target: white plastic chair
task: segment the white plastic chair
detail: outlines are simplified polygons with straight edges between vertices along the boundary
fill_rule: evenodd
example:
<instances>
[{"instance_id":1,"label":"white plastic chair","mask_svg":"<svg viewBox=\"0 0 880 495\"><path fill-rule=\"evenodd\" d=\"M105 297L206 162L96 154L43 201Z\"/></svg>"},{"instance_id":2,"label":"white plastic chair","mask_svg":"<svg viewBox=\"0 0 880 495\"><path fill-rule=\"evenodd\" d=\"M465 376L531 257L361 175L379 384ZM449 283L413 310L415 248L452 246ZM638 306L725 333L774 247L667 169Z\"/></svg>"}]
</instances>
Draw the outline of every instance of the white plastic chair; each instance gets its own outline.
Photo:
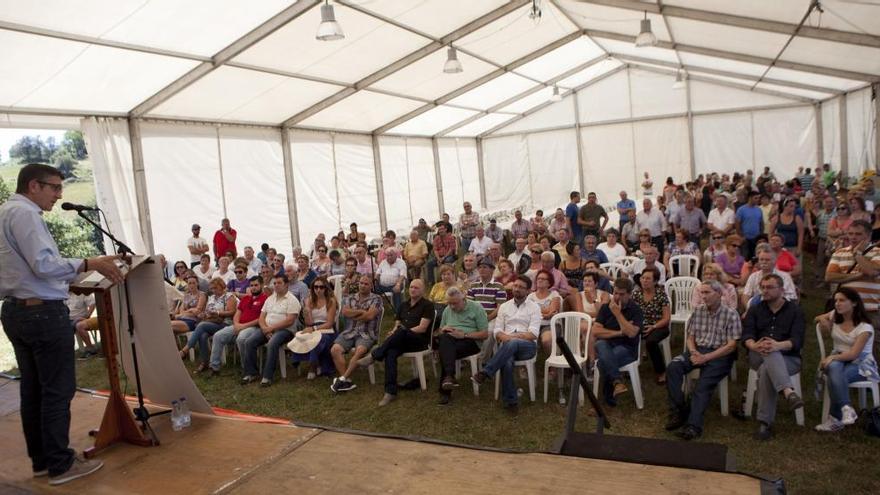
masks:
<instances>
[{"instance_id":1,"label":"white plastic chair","mask_svg":"<svg viewBox=\"0 0 880 495\"><path fill-rule=\"evenodd\" d=\"M634 263L640 259L639 257L635 256L624 256L618 257L615 261L615 263L621 264L628 268Z\"/></svg>"},{"instance_id":2,"label":"white plastic chair","mask_svg":"<svg viewBox=\"0 0 880 495\"><path fill-rule=\"evenodd\" d=\"M480 351L474 354L460 359L455 360L455 375L457 380L460 376L461 372L461 362L468 362L470 366L470 376L477 374L481 370L479 357ZM474 397L479 395L479 385L472 381Z\"/></svg>"},{"instance_id":3,"label":"white plastic chair","mask_svg":"<svg viewBox=\"0 0 880 495\"><path fill-rule=\"evenodd\" d=\"M544 402L548 402L549 388L549 368L570 369L569 365L565 358L557 347L556 341L557 335L557 324L561 324L565 341L571 350L577 364L582 368L587 364L587 348L592 327L592 318L587 314L579 312L562 312L553 316L550 321L551 343L551 352L545 361L544 372ZM587 330L583 341L585 345L581 345L581 322L586 322ZM559 388L563 387L564 373L558 373ZM583 389L579 386L579 401L582 405L584 400Z\"/></svg>"},{"instance_id":4,"label":"white plastic chair","mask_svg":"<svg viewBox=\"0 0 880 495\"><path fill-rule=\"evenodd\" d=\"M604 263L600 264L600 268L606 271L612 281L615 280L621 276L621 274L628 275L628 267L620 263L615 262L613 263Z\"/></svg>"},{"instance_id":5,"label":"white plastic chair","mask_svg":"<svg viewBox=\"0 0 880 495\"><path fill-rule=\"evenodd\" d=\"M344 279L344 275L332 275L327 278L329 283L333 285L333 289L335 298L336 298L337 306L341 307L343 294L343 289L342 280ZM339 313L337 310L337 314Z\"/></svg>"},{"instance_id":6,"label":"white plastic chair","mask_svg":"<svg viewBox=\"0 0 880 495\"><path fill-rule=\"evenodd\" d=\"M744 411L745 417L751 417L753 408L755 401L755 395L757 391L758 379L758 370L750 369L748 374L746 394L746 401ZM803 397L802 393L800 372L791 375L792 387L799 397ZM804 426L804 408L799 408L794 411L797 426Z\"/></svg>"},{"instance_id":7,"label":"white plastic chair","mask_svg":"<svg viewBox=\"0 0 880 495\"><path fill-rule=\"evenodd\" d=\"M877 383L871 381L865 380L851 383L848 385L849 389L857 389L859 394L859 404L862 409L866 408L867 404L867 391L871 391L873 398L874 407L880 407L880 391ZM824 388L824 393L820 421L825 423L830 413L830 397L828 383ZM826 352L823 337L820 326L817 323L816 328L817 341L819 346L820 356L820 362L826 358ZM818 373L822 373L821 369Z\"/></svg>"},{"instance_id":8,"label":"white plastic chair","mask_svg":"<svg viewBox=\"0 0 880 495\"><path fill-rule=\"evenodd\" d=\"M528 379L529 395L531 402L535 402L536 398L536 372L535 368L537 357L537 347L535 356L529 359L520 361L514 361L514 370L517 366L524 367L526 370ZM500 370L495 373L495 400L497 401L500 395L501 375L501 371ZM498 345L496 340L494 347L497 350ZM540 345L540 343L536 341L536 347Z\"/></svg>"},{"instance_id":9,"label":"white plastic chair","mask_svg":"<svg viewBox=\"0 0 880 495\"><path fill-rule=\"evenodd\" d=\"M639 338L637 350L637 356L635 360L619 368L619 372L628 374L634 396L636 407L641 410L644 406L644 400L639 372L639 366L641 358L641 338ZM593 392L597 397L599 393L599 386L600 374L598 365L594 365L593 372Z\"/></svg>"},{"instance_id":10,"label":"white plastic chair","mask_svg":"<svg viewBox=\"0 0 880 495\"><path fill-rule=\"evenodd\" d=\"M719 383L717 387L719 394L721 416L728 416L729 412L729 387L730 375L723 378ZM685 393L687 394L690 388L691 383L699 379L701 370L697 368L691 371L685 378L683 386L685 387ZM684 350L687 351L687 344L688 330L687 325L685 325L684 334Z\"/></svg>"},{"instance_id":11,"label":"white plastic chair","mask_svg":"<svg viewBox=\"0 0 880 495\"><path fill-rule=\"evenodd\" d=\"M677 264L678 270L678 276L683 277L692 277L696 278L698 275L700 264L700 257L695 255L689 255L685 254L683 255L679 255L671 256L669 260L670 267L675 267ZM674 275L671 272L669 276Z\"/></svg>"},{"instance_id":12,"label":"white plastic chair","mask_svg":"<svg viewBox=\"0 0 880 495\"><path fill-rule=\"evenodd\" d=\"M433 364L432 367L435 379L437 378L437 374L436 361L434 357L433 340L434 321L437 319L437 311L435 311L435 316L429 324L429 344L428 348L424 350L405 353L401 354L401 358L410 358L412 361L414 376L419 379L422 390L427 390L426 377L426 372L424 362L425 356L430 356Z\"/></svg>"},{"instance_id":13,"label":"white plastic chair","mask_svg":"<svg viewBox=\"0 0 880 495\"><path fill-rule=\"evenodd\" d=\"M672 277L665 282L665 291L670 304L672 314L671 317L670 326L676 323L685 323L692 312L691 299L693 292L702 282L696 277Z\"/></svg>"}]
</instances>

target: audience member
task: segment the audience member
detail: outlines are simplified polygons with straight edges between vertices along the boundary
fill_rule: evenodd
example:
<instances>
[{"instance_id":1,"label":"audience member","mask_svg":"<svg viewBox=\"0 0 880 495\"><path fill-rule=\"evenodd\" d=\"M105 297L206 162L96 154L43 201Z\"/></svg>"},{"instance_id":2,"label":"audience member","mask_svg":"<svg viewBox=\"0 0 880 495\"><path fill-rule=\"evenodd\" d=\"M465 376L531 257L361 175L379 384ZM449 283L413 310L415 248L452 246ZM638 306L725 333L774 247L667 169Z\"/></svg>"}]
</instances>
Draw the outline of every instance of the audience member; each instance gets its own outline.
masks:
<instances>
[{"instance_id":1,"label":"audience member","mask_svg":"<svg viewBox=\"0 0 880 495\"><path fill-rule=\"evenodd\" d=\"M91 316L95 309L95 298L94 294L75 294L71 292L66 302L69 312L69 318L77 337L81 340L84 347L79 352L77 357L82 360L97 356L100 352L100 348L91 339L90 331L95 331L99 329L98 318Z\"/></svg>"},{"instance_id":2,"label":"audience member","mask_svg":"<svg viewBox=\"0 0 880 495\"><path fill-rule=\"evenodd\" d=\"M440 269L440 278L441 280L432 286L428 299L434 303L436 309L441 310L445 308L447 304L446 294L449 288L454 287L460 288L458 283L456 280L454 265L443 265Z\"/></svg>"},{"instance_id":3,"label":"audience member","mask_svg":"<svg viewBox=\"0 0 880 495\"><path fill-rule=\"evenodd\" d=\"M601 264L609 262L605 253L601 250L597 249L598 240L596 235L589 233L584 235L583 245L580 250L581 258L585 260L593 259L597 261Z\"/></svg>"},{"instance_id":4,"label":"audience member","mask_svg":"<svg viewBox=\"0 0 880 495\"><path fill-rule=\"evenodd\" d=\"M304 327L294 337L287 347L293 352L292 361L296 366L301 362L307 362L309 369L306 380L312 380L319 376L330 376L334 371L333 359L330 354L330 348L335 339L335 329L339 308L331 286L326 277L318 277L312 283L308 295L303 304L303 313Z\"/></svg>"},{"instance_id":5,"label":"audience member","mask_svg":"<svg viewBox=\"0 0 880 495\"><path fill-rule=\"evenodd\" d=\"M597 196L593 191L587 194L587 203L579 209L578 222L582 228L582 236L591 235L598 237L602 235L608 221L608 217L607 213L603 207L597 203ZM599 222L600 218L602 221L601 225ZM577 244L582 244L582 241Z\"/></svg>"},{"instance_id":6,"label":"audience member","mask_svg":"<svg viewBox=\"0 0 880 495\"><path fill-rule=\"evenodd\" d=\"M190 275L186 280L187 286L176 308L172 312L172 319L171 323L172 331L176 334L181 334L194 331L196 326L200 320L200 315L203 314L206 302L206 295L198 290L198 280L194 275Z\"/></svg>"},{"instance_id":7,"label":"audience member","mask_svg":"<svg viewBox=\"0 0 880 495\"><path fill-rule=\"evenodd\" d=\"M478 228L482 228L482 223L478 214L472 210L472 206L470 202L464 202L463 206L464 211L459 218L459 223L461 243L462 249L466 252L472 252L470 245L476 234Z\"/></svg>"},{"instance_id":8,"label":"audience member","mask_svg":"<svg viewBox=\"0 0 880 495\"><path fill-rule=\"evenodd\" d=\"M331 353L338 376L333 381L330 388L333 393L349 391L357 387L350 378L357 365L358 360L365 356L377 342L379 337L379 330L383 309L383 304L379 296L373 293L373 279L368 275L362 275L358 282L358 293L343 298L342 315L345 319L345 327L337 336L331 349ZM344 354L353 351L351 359L346 365Z\"/></svg>"},{"instance_id":9,"label":"audience member","mask_svg":"<svg viewBox=\"0 0 880 495\"><path fill-rule=\"evenodd\" d=\"M550 349L550 319L562 310L562 297L555 291L550 289L553 280L551 273L542 270L537 273L535 280L535 291L528 294L527 298L539 306L541 316L540 329L540 341L545 350L549 353Z\"/></svg>"},{"instance_id":10,"label":"audience member","mask_svg":"<svg viewBox=\"0 0 880 495\"><path fill-rule=\"evenodd\" d=\"M244 250L244 259L247 263L247 270L248 278L252 277L258 274L263 263L255 254L253 247L249 246L245 246L243 252Z\"/></svg>"},{"instance_id":11,"label":"audience member","mask_svg":"<svg viewBox=\"0 0 880 495\"><path fill-rule=\"evenodd\" d=\"M207 241L199 236L200 234L200 226L197 224L193 224L191 228L192 236L187 241L187 247L190 254L190 268L195 267L200 261L201 256L209 251L209 247Z\"/></svg>"},{"instance_id":12,"label":"audience member","mask_svg":"<svg viewBox=\"0 0 880 495\"><path fill-rule=\"evenodd\" d=\"M238 345L239 338L244 343L252 332L260 332L260 315L264 304L269 295L263 291L263 284L260 277L252 277L249 281L248 293L243 296L238 303L231 325L226 326L213 335L209 365L211 370L211 376L220 375L222 354L225 346L234 342ZM268 266L263 264L263 269L268 270Z\"/></svg>"},{"instance_id":13,"label":"audience member","mask_svg":"<svg viewBox=\"0 0 880 495\"><path fill-rule=\"evenodd\" d=\"M397 312L400 306L402 298L402 293L405 289L407 272L407 267L403 260L398 257L397 250L393 248L387 248L385 252L385 258L379 265L375 273L376 281L375 291L379 294L391 292L392 296L393 311Z\"/></svg>"},{"instance_id":14,"label":"audience member","mask_svg":"<svg viewBox=\"0 0 880 495\"><path fill-rule=\"evenodd\" d=\"M583 275L582 281L583 287L582 291L574 294L569 299L569 306L576 311L587 314L594 319L598 316L599 311L601 307L609 302L611 297L609 293L603 290L599 289L599 282L602 280L599 274L595 272L588 272Z\"/></svg>"},{"instance_id":15,"label":"audience member","mask_svg":"<svg viewBox=\"0 0 880 495\"><path fill-rule=\"evenodd\" d=\"M238 296L244 295L247 291L249 286L249 281L247 275L248 268L244 263L240 263L233 268L234 278L228 281L226 285L226 290L235 295Z\"/></svg>"},{"instance_id":16,"label":"audience member","mask_svg":"<svg viewBox=\"0 0 880 495\"><path fill-rule=\"evenodd\" d=\"M426 261L428 257L428 247L426 242L420 237L419 230L413 229L410 233L409 241L405 246L403 252L403 259L408 270L408 280L414 280L421 277L422 270L425 266Z\"/></svg>"},{"instance_id":17,"label":"audience member","mask_svg":"<svg viewBox=\"0 0 880 495\"><path fill-rule=\"evenodd\" d=\"M511 223L510 230L511 234L515 239L520 238L526 238L531 229L531 226L529 222L523 219L521 210L517 209L514 213L515 220Z\"/></svg>"},{"instance_id":18,"label":"audience member","mask_svg":"<svg viewBox=\"0 0 880 495\"><path fill-rule=\"evenodd\" d=\"M638 288L634 291L632 299L640 309L643 315L643 325L641 331L656 377L656 382L663 385L666 381L666 365L660 343L670 336L669 327L671 319L670 303L662 287L657 287L660 275L659 270L649 266L642 271L638 284Z\"/></svg>"},{"instance_id":19,"label":"audience member","mask_svg":"<svg viewBox=\"0 0 880 495\"><path fill-rule=\"evenodd\" d=\"M231 252L233 259L237 254L236 244L237 235L237 231L230 226L230 222L228 218L224 218L221 222L221 228L215 232L213 239L213 244L215 259L225 256Z\"/></svg>"},{"instance_id":20,"label":"audience member","mask_svg":"<svg viewBox=\"0 0 880 495\"><path fill-rule=\"evenodd\" d=\"M689 240L685 232L681 230L675 230L674 242L670 244L668 249L664 255L663 264L670 277L681 275L677 261L673 263L671 258L674 256L685 255L693 255L699 258L700 254L699 246L693 242Z\"/></svg>"},{"instance_id":21,"label":"audience member","mask_svg":"<svg viewBox=\"0 0 880 495\"><path fill-rule=\"evenodd\" d=\"M514 243L515 249L508 257L508 260L513 264L515 272L518 274L523 274L528 270L531 265L531 255L526 251L527 239L523 238L517 238Z\"/></svg>"},{"instance_id":22,"label":"audience member","mask_svg":"<svg viewBox=\"0 0 880 495\"><path fill-rule=\"evenodd\" d=\"M459 386L455 378L456 360L471 356L480 352L481 348L481 342L489 337L487 314L477 302L466 299L464 294L458 287L450 287L446 293L447 306L442 315L439 331L438 346L441 364L440 405L448 405L451 401L451 392Z\"/></svg>"},{"instance_id":23,"label":"audience member","mask_svg":"<svg viewBox=\"0 0 880 495\"><path fill-rule=\"evenodd\" d=\"M544 214L543 210L537 209L535 215L530 221L529 231L538 233L540 235L546 235L548 232L547 224L545 223Z\"/></svg>"},{"instance_id":24,"label":"audience member","mask_svg":"<svg viewBox=\"0 0 880 495\"><path fill-rule=\"evenodd\" d=\"M632 277L637 280L641 273L648 267L656 267L660 278L656 280L660 285L665 284L666 280L666 268L659 260L659 253L657 247L651 246L645 249L644 258L636 261L629 266L629 272Z\"/></svg>"},{"instance_id":25,"label":"audience member","mask_svg":"<svg viewBox=\"0 0 880 495\"><path fill-rule=\"evenodd\" d=\"M722 287L721 292L721 304L736 311L738 308L739 302L736 287L727 282L727 277L722 268L716 263L712 262L703 266L702 271L702 277L701 282L706 283L716 281L720 283ZM704 303L702 299L701 291L696 289L692 291L690 303L692 309Z\"/></svg>"},{"instance_id":26,"label":"audience member","mask_svg":"<svg viewBox=\"0 0 880 495\"><path fill-rule=\"evenodd\" d=\"M740 253L743 241L739 236L733 234L726 237L724 243L725 250L715 256L714 262L720 265L728 277L729 282L737 286L742 286L746 281L742 276L742 270L745 260Z\"/></svg>"},{"instance_id":27,"label":"audience member","mask_svg":"<svg viewBox=\"0 0 880 495\"><path fill-rule=\"evenodd\" d=\"M620 200L616 204L616 208L619 215L619 230L622 231L625 223L634 221L632 214L636 209L636 203L631 199L629 199L626 191L622 190L619 194Z\"/></svg>"},{"instance_id":28,"label":"audience member","mask_svg":"<svg viewBox=\"0 0 880 495\"><path fill-rule=\"evenodd\" d=\"M684 207L679 209L673 218L672 222L676 231L684 231L687 237L691 242L698 243L707 225L707 218L701 209L695 207L695 200L693 196L687 195L684 201Z\"/></svg>"},{"instance_id":29,"label":"audience member","mask_svg":"<svg viewBox=\"0 0 880 495\"><path fill-rule=\"evenodd\" d=\"M651 243L655 245L662 256L664 245L663 233L666 229L666 221L664 215L657 209L653 209L653 205L650 199L647 198L643 200L643 210L638 212L636 216L636 227L639 229L640 233L644 230L649 231Z\"/></svg>"},{"instance_id":30,"label":"audience member","mask_svg":"<svg viewBox=\"0 0 880 495\"><path fill-rule=\"evenodd\" d=\"M563 260L559 265L559 269L565 277L570 287L580 290L582 286L582 279L585 272L585 263L581 256L582 250L577 246L572 243L568 243L566 247L566 255ZM586 236L584 242L586 243L591 236Z\"/></svg>"},{"instance_id":31,"label":"audience member","mask_svg":"<svg viewBox=\"0 0 880 495\"><path fill-rule=\"evenodd\" d=\"M479 279L480 275L477 269L477 258L473 253L468 253L463 258L462 265L462 269L458 276L463 288L465 288Z\"/></svg>"},{"instance_id":32,"label":"audience member","mask_svg":"<svg viewBox=\"0 0 880 495\"><path fill-rule=\"evenodd\" d=\"M233 271L230 267L232 259L228 256L221 256L218 260L218 267L214 273L213 278L218 278L222 279L224 283L227 283L236 277Z\"/></svg>"},{"instance_id":33,"label":"audience member","mask_svg":"<svg viewBox=\"0 0 880 495\"><path fill-rule=\"evenodd\" d=\"M751 259L754 255L756 245L757 247L758 237L764 232L763 217L763 213L758 205L760 198L760 194L756 191L748 191L748 203L735 211L735 225L736 233L745 240L744 258Z\"/></svg>"},{"instance_id":34,"label":"audience member","mask_svg":"<svg viewBox=\"0 0 880 495\"><path fill-rule=\"evenodd\" d=\"M591 336L598 366L603 386L602 391L605 402L610 406L617 406L616 397L629 391L621 377L620 368L638 359L639 340L643 325L643 313L631 297L634 285L631 279L619 278L614 283L613 296L608 303L602 305L592 327Z\"/></svg>"},{"instance_id":35,"label":"audience member","mask_svg":"<svg viewBox=\"0 0 880 495\"><path fill-rule=\"evenodd\" d=\"M439 266L446 264L453 264L456 260L456 241L450 231L448 223L439 222L436 224L437 234L433 239L432 243L433 247L433 252L427 263L427 279L428 285L433 285L435 281L434 270Z\"/></svg>"},{"instance_id":36,"label":"audience member","mask_svg":"<svg viewBox=\"0 0 880 495\"><path fill-rule=\"evenodd\" d=\"M546 234L554 235L560 229L566 229L570 238L572 236L564 210L561 208L557 208L547 230L545 232L537 235L548 235ZM537 232L533 228L533 232Z\"/></svg>"},{"instance_id":37,"label":"audience member","mask_svg":"<svg viewBox=\"0 0 880 495\"><path fill-rule=\"evenodd\" d=\"M570 193L570 202L566 205L565 214L568 224L568 228L575 243L579 245L582 242L583 234L582 226L579 222L579 215L580 209L578 205L581 200L580 194L577 190Z\"/></svg>"},{"instance_id":38,"label":"audience member","mask_svg":"<svg viewBox=\"0 0 880 495\"><path fill-rule=\"evenodd\" d=\"M194 373L198 374L208 369L210 353L209 344L209 338L219 331L232 323L232 318L236 311L236 298L233 293L227 292L225 284L219 279L214 278L209 285L210 291L204 311L199 317L201 321L196 325L195 329L190 335L186 343L180 352L180 357L185 358L189 351L198 344L199 350L199 364Z\"/></svg>"},{"instance_id":39,"label":"audience member","mask_svg":"<svg viewBox=\"0 0 880 495\"><path fill-rule=\"evenodd\" d=\"M606 240L598 245L597 249L603 252L605 255L607 262L615 262L628 254L624 245L618 242L618 231L612 228L606 231Z\"/></svg>"},{"instance_id":40,"label":"audience member","mask_svg":"<svg viewBox=\"0 0 880 495\"><path fill-rule=\"evenodd\" d=\"M711 234L719 234L726 237L734 232L735 220L735 211L729 208L727 198L724 194L717 194L714 202L715 206L708 215L707 224Z\"/></svg>"},{"instance_id":41,"label":"audience member","mask_svg":"<svg viewBox=\"0 0 880 495\"><path fill-rule=\"evenodd\" d=\"M251 332L247 338L240 338L236 340L242 359L243 373L242 384L254 383L260 376L257 364L257 351L258 347L265 345L265 358L260 383L261 388L271 386L279 356L279 350L293 338L296 322L302 308L300 301L289 291L290 279L285 275L275 276L273 281L274 291L265 301L262 308L259 323L260 332Z\"/></svg>"},{"instance_id":42,"label":"audience member","mask_svg":"<svg viewBox=\"0 0 880 495\"><path fill-rule=\"evenodd\" d=\"M787 199L783 204L782 212L771 218L771 232L781 234L784 239L784 247L791 249L794 255L799 257L802 253L804 232L804 222L800 215L796 215L797 200L793 199Z\"/></svg>"},{"instance_id":43,"label":"audience member","mask_svg":"<svg viewBox=\"0 0 880 495\"><path fill-rule=\"evenodd\" d=\"M175 262L173 272L174 270L174 275L171 281L173 286L179 291L184 291L187 285L186 280L191 272L183 260Z\"/></svg>"},{"instance_id":44,"label":"audience member","mask_svg":"<svg viewBox=\"0 0 880 495\"><path fill-rule=\"evenodd\" d=\"M851 288L858 292L865 311L867 312L870 324L875 328L880 328L880 247L869 243L870 224L861 220L852 222L847 230L847 234L849 246L836 250L826 268L825 277L825 282L837 284L841 287Z\"/></svg>"}]
</instances>

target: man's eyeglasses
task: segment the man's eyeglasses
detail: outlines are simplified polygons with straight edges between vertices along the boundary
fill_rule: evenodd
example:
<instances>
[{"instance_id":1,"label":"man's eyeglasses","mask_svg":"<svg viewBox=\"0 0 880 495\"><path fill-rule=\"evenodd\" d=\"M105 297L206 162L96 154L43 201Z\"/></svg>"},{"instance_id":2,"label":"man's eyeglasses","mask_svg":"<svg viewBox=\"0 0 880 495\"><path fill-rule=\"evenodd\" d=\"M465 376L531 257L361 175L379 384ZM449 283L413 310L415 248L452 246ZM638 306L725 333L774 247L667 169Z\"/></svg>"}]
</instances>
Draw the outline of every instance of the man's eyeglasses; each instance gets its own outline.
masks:
<instances>
[{"instance_id":1,"label":"man's eyeglasses","mask_svg":"<svg viewBox=\"0 0 880 495\"><path fill-rule=\"evenodd\" d=\"M235 270L234 273L237 274L242 274L245 272L242 270Z\"/></svg>"},{"instance_id":2,"label":"man's eyeglasses","mask_svg":"<svg viewBox=\"0 0 880 495\"><path fill-rule=\"evenodd\" d=\"M731 244L732 247L738 248L742 246L742 244Z\"/></svg>"},{"instance_id":3,"label":"man's eyeglasses","mask_svg":"<svg viewBox=\"0 0 880 495\"><path fill-rule=\"evenodd\" d=\"M713 236L712 239L716 240L720 240L723 239L723 236Z\"/></svg>"},{"instance_id":4,"label":"man's eyeglasses","mask_svg":"<svg viewBox=\"0 0 880 495\"><path fill-rule=\"evenodd\" d=\"M47 182L39 180L37 182L42 185L51 187L55 192L62 192L63 188L63 184L59 184Z\"/></svg>"}]
</instances>

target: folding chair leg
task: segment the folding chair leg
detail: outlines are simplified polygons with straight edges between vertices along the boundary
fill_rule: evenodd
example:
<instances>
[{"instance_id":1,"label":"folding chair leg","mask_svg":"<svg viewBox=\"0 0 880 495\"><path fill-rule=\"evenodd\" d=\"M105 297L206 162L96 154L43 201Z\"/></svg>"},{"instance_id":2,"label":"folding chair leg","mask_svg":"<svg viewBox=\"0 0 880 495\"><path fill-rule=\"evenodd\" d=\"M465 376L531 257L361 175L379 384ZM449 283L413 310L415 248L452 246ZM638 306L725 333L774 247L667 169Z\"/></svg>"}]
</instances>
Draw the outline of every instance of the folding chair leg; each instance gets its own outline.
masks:
<instances>
[{"instance_id":1,"label":"folding chair leg","mask_svg":"<svg viewBox=\"0 0 880 495\"><path fill-rule=\"evenodd\" d=\"M629 373L635 401L636 405L639 410L643 409L644 405L644 398L641 383L640 376L636 367L634 370Z\"/></svg>"},{"instance_id":2,"label":"folding chair leg","mask_svg":"<svg viewBox=\"0 0 880 495\"><path fill-rule=\"evenodd\" d=\"M372 364L368 367L368 372L371 385L375 385L376 381L375 374L375 366L376 365Z\"/></svg>"},{"instance_id":3,"label":"folding chair leg","mask_svg":"<svg viewBox=\"0 0 880 495\"><path fill-rule=\"evenodd\" d=\"M800 377L799 373L792 377L792 383L794 391L799 395L797 396L803 397ZM805 422L804 417L804 408L802 407L795 410L795 414L796 424L799 426L804 426Z\"/></svg>"},{"instance_id":4,"label":"folding chair leg","mask_svg":"<svg viewBox=\"0 0 880 495\"><path fill-rule=\"evenodd\" d=\"M287 379L287 375L286 356L285 351L283 346L278 349L279 355L278 357L279 361L280 374L283 379Z\"/></svg>"},{"instance_id":5,"label":"folding chair leg","mask_svg":"<svg viewBox=\"0 0 880 495\"><path fill-rule=\"evenodd\" d=\"M543 382L544 388L544 402L547 403L548 401L548 397L549 393L548 389L549 377L549 366L545 365L544 372L544 378Z\"/></svg>"},{"instance_id":6,"label":"folding chair leg","mask_svg":"<svg viewBox=\"0 0 880 495\"><path fill-rule=\"evenodd\" d=\"M750 369L747 380L746 397L744 411L744 415L751 418L754 407L755 396L757 387L758 378L757 371Z\"/></svg>"},{"instance_id":7,"label":"folding chair leg","mask_svg":"<svg viewBox=\"0 0 880 495\"><path fill-rule=\"evenodd\" d=\"M726 377L720 384L719 389L719 396L720 400L721 412L722 416L729 416L729 403L728 390L729 382Z\"/></svg>"},{"instance_id":8,"label":"folding chair leg","mask_svg":"<svg viewBox=\"0 0 880 495\"><path fill-rule=\"evenodd\" d=\"M668 365L672 360L670 343L671 339L671 334L661 342L661 346L664 359L666 365Z\"/></svg>"},{"instance_id":9,"label":"folding chair leg","mask_svg":"<svg viewBox=\"0 0 880 495\"><path fill-rule=\"evenodd\" d=\"M531 363L526 366L527 370L527 374L529 383L529 388L530 400L534 403L536 399L536 377L535 364Z\"/></svg>"},{"instance_id":10,"label":"folding chair leg","mask_svg":"<svg viewBox=\"0 0 880 495\"><path fill-rule=\"evenodd\" d=\"M420 384L422 390L427 390L426 377L426 372L424 364L424 359L421 355L413 358L413 362Z\"/></svg>"}]
</instances>

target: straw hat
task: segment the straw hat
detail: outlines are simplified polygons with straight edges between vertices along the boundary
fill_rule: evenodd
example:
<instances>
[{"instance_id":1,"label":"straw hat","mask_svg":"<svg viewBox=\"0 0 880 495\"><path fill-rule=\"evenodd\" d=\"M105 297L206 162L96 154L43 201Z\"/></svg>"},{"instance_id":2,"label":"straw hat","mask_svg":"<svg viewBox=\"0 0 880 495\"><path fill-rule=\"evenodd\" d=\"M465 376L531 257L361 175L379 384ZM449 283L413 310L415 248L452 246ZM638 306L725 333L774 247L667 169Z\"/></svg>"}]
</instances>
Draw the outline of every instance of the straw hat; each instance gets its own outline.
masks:
<instances>
[{"instance_id":1,"label":"straw hat","mask_svg":"<svg viewBox=\"0 0 880 495\"><path fill-rule=\"evenodd\" d=\"M306 354L313 350L320 342L323 334L315 331L308 333L300 331L293 338L288 344L288 349L297 354Z\"/></svg>"}]
</instances>

